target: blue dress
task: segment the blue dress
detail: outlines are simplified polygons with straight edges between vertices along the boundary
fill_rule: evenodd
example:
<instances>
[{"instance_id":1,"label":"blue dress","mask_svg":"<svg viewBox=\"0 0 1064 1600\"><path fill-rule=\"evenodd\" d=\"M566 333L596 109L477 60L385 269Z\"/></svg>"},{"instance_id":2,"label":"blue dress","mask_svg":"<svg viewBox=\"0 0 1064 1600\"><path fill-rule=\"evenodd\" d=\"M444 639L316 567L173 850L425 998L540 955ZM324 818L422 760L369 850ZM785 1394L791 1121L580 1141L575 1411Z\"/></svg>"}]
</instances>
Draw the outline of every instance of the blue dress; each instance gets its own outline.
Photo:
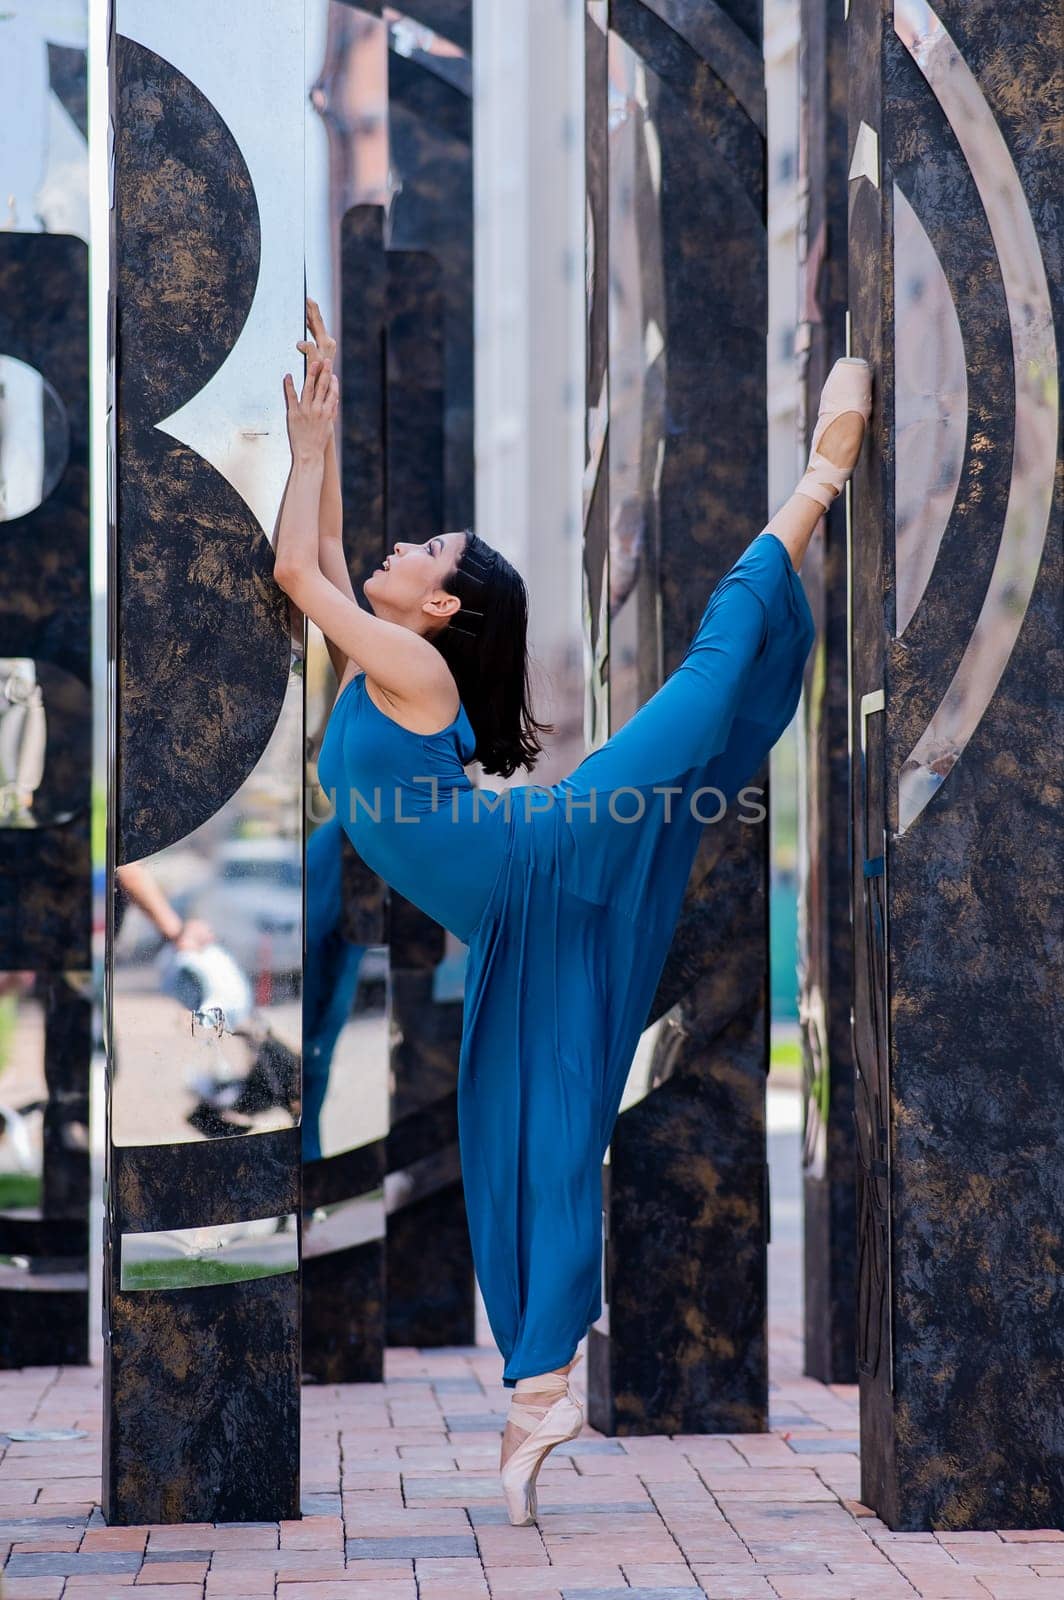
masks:
<instances>
[{"instance_id":1,"label":"blue dress","mask_svg":"<svg viewBox=\"0 0 1064 1600\"><path fill-rule=\"evenodd\" d=\"M564 1365L601 1309L601 1167L634 1053L665 962L702 829L749 784L796 710L815 628L802 584L780 539L765 529L715 585L683 660L631 719L558 783L516 785L498 795L473 787L463 767L474 755L475 737L464 707L446 728L427 736L404 729L370 700L360 673L336 701L320 754L318 775L362 858L392 886L468 944L458 1095L461 1162L475 1266L508 1385Z\"/></svg>"}]
</instances>

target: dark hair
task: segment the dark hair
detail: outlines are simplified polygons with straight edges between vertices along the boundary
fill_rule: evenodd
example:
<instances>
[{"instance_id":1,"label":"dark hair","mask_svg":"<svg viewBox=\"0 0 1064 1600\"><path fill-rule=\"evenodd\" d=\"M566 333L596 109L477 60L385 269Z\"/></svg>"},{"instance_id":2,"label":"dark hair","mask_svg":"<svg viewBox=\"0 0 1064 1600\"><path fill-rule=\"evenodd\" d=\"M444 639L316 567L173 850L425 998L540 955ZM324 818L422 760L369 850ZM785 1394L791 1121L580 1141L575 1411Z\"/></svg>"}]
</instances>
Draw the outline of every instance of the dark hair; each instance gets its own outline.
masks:
<instances>
[{"instance_id":1,"label":"dark hair","mask_svg":"<svg viewBox=\"0 0 1064 1600\"><path fill-rule=\"evenodd\" d=\"M519 573L499 552L467 528L464 547L454 571L440 583L444 590L459 597L462 605L446 625L429 636L449 665L476 737L475 756L486 772L508 778L520 767L531 769L544 748L538 734L553 731L553 724L537 721L531 713L527 644L528 600L526 587Z\"/></svg>"}]
</instances>

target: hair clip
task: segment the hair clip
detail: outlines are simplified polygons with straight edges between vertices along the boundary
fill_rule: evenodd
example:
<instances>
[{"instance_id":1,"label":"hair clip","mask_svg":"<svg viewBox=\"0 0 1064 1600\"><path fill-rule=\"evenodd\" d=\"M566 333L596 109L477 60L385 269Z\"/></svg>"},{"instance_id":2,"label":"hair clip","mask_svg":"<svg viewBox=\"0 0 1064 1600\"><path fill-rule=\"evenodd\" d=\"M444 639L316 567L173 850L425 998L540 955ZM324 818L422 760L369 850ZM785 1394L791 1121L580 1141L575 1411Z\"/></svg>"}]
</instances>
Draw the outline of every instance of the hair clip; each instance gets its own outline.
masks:
<instances>
[{"instance_id":1,"label":"hair clip","mask_svg":"<svg viewBox=\"0 0 1064 1600\"><path fill-rule=\"evenodd\" d=\"M459 623L452 620L450 627L462 633L474 636L479 633L480 623L473 627L466 627ZM463 605L457 615L482 619L484 612Z\"/></svg>"}]
</instances>

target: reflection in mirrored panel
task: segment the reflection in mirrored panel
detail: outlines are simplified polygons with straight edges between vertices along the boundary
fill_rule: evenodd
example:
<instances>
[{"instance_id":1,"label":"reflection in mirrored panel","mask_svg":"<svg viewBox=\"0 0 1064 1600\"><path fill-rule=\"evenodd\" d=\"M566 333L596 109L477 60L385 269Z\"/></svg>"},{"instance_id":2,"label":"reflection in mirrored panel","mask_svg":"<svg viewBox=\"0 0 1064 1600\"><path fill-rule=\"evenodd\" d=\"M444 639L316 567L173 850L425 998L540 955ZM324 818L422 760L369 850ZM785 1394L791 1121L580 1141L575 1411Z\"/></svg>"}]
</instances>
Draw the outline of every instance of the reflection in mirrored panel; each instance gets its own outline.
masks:
<instances>
[{"instance_id":1,"label":"reflection in mirrored panel","mask_svg":"<svg viewBox=\"0 0 1064 1600\"><path fill-rule=\"evenodd\" d=\"M658 606L661 471L665 452L665 292L661 208L661 158L652 104L656 75L623 38L611 30L608 37L609 241L609 729L613 734L661 684L661 648ZM621 1101L621 1112L642 1099L652 1087L654 1053L661 1020L643 1030Z\"/></svg>"},{"instance_id":2,"label":"reflection in mirrored panel","mask_svg":"<svg viewBox=\"0 0 1064 1600\"><path fill-rule=\"evenodd\" d=\"M961 329L950 287L934 247L901 187L893 184L895 313L894 324L895 392L895 525L896 637L902 636L926 590L956 498L964 456L968 416L967 374Z\"/></svg>"},{"instance_id":3,"label":"reflection in mirrored panel","mask_svg":"<svg viewBox=\"0 0 1064 1600\"><path fill-rule=\"evenodd\" d=\"M0 12L0 58L8 91L0 96L0 228L8 231L71 234L89 241L87 78L86 71L88 0L7 0Z\"/></svg>"},{"instance_id":4,"label":"reflection in mirrored panel","mask_svg":"<svg viewBox=\"0 0 1064 1600\"><path fill-rule=\"evenodd\" d=\"M92 714L89 689L77 678L52 664L21 657L0 657L0 829L22 829L57 826L70 821L84 808L85 774L90 757Z\"/></svg>"},{"instance_id":5,"label":"reflection in mirrored panel","mask_svg":"<svg viewBox=\"0 0 1064 1600\"><path fill-rule=\"evenodd\" d=\"M388 27L390 48L398 55L412 60L466 95L472 95L472 67L469 55L452 40L393 7L385 6L382 10L382 16Z\"/></svg>"},{"instance_id":6,"label":"reflection in mirrored panel","mask_svg":"<svg viewBox=\"0 0 1064 1600\"><path fill-rule=\"evenodd\" d=\"M661 683L657 619L657 561L661 475L665 452L665 287L660 203L661 159L650 99L655 75L623 39L611 31L608 44L609 98L609 385L610 405L609 508L610 732L619 729Z\"/></svg>"},{"instance_id":7,"label":"reflection in mirrored panel","mask_svg":"<svg viewBox=\"0 0 1064 1600\"><path fill-rule=\"evenodd\" d=\"M0 1291L19 1289L84 1292L87 1286L89 1151L87 1062L91 1005L90 974L56 976L14 971L0 973ZM79 1324L84 1324L84 1303L75 1307ZM36 1313L42 1320L50 1315L46 1305ZM64 1315L56 1302L52 1315Z\"/></svg>"},{"instance_id":8,"label":"reflection in mirrored panel","mask_svg":"<svg viewBox=\"0 0 1064 1600\"><path fill-rule=\"evenodd\" d=\"M8 521L27 515L49 497L61 477L69 458L70 434L66 409L51 383L27 363L0 352L0 521Z\"/></svg>"},{"instance_id":9,"label":"reflection in mirrored panel","mask_svg":"<svg viewBox=\"0 0 1064 1600\"><path fill-rule=\"evenodd\" d=\"M170 848L116 870L113 978L112 1139L118 1145L149 1145L255 1133L296 1125L300 1112L302 909L299 791L290 779L301 763L303 674L293 669L275 731L251 776L209 821Z\"/></svg>"},{"instance_id":10,"label":"reflection in mirrored panel","mask_svg":"<svg viewBox=\"0 0 1064 1600\"><path fill-rule=\"evenodd\" d=\"M335 680L322 634L311 625L308 646L307 721L308 733L306 881L307 888L306 963L303 1027L304 1056L303 1161L322 1160L385 1138L389 1123L388 948L373 934L380 919L374 902L362 907L352 902L352 887L368 874L358 872L352 847L316 778L316 761L335 695ZM372 902L380 900L369 883ZM351 938L363 931L364 941Z\"/></svg>"},{"instance_id":11,"label":"reflection in mirrored panel","mask_svg":"<svg viewBox=\"0 0 1064 1600\"><path fill-rule=\"evenodd\" d=\"M392 188L389 161L387 88L388 29L381 17L337 0L308 0L306 11L306 61L310 79L307 92L305 189L308 293L319 302L331 332L338 338L339 223L347 210L356 205L387 204ZM337 353L338 363L342 356L342 343Z\"/></svg>"},{"instance_id":12,"label":"reflection in mirrored panel","mask_svg":"<svg viewBox=\"0 0 1064 1600\"><path fill-rule=\"evenodd\" d=\"M258 1219L226 1225L122 1234L120 1286L123 1291L166 1290L242 1282L298 1270L298 1226L294 1213L279 1217Z\"/></svg>"},{"instance_id":13,"label":"reflection in mirrored panel","mask_svg":"<svg viewBox=\"0 0 1064 1600\"><path fill-rule=\"evenodd\" d=\"M362 1195L317 1207L304 1219L304 1234L303 1259L323 1257L382 1240L384 1232L384 1190L379 1187Z\"/></svg>"}]
</instances>

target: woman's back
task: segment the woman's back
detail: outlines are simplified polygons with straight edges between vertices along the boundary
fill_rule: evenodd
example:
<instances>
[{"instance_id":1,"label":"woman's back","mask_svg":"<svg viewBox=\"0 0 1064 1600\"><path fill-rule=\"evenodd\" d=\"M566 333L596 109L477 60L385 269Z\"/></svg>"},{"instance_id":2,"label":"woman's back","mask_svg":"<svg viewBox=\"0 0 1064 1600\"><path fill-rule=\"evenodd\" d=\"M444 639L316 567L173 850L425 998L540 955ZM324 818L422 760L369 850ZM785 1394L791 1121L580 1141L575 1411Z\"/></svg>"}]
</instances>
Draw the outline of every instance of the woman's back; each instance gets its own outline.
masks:
<instances>
[{"instance_id":1,"label":"woman's back","mask_svg":"<svg viewBox=\"0 0 1064 1600\"><path fill-rule=\"evenodd\" d=\"M428 735L408 730L377 706L368 693L365 673L360 671L342 691L333 708L318 759L318 780L334 805L344 829L364 861L390 885L466 942L483 914L507 848L507 826L493 793L475 788L463 767L474 755L476 739L464 707L446 728Z\"/></svg>"}]
</instances>

